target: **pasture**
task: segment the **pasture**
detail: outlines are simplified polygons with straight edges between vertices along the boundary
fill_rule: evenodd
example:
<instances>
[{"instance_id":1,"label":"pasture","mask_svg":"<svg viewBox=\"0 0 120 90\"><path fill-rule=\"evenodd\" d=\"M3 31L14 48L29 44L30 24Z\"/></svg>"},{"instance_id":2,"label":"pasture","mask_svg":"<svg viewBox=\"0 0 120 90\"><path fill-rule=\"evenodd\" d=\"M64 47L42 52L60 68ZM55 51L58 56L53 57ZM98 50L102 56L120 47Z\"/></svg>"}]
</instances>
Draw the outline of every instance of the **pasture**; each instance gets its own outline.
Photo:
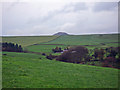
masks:
<instances>
[{"instance_id":1,"label":"pasture","mask_svg":"<svg viewBox=\"0 0 120 90\"><path fill-rule=\"evenodd\" d=\"M118 38L118 34L107 34L103 35L69 35L61 36L55 39L56 40L49 41L45 43L40 43L42 44L29 46L26 47L28 51L41 52L48 53L52 53L52 49L56 47L57 46L62 48L63 49L68 46L68 47L71 46L75 46L79 45L89 48L87 49L102 48L113 47L117 47L119 44Z\"/></svg>"},{"instance_id":2,"label":"pasture","mask_svg":"<svg viewBox=\"0 0 120 90\"><path fill-rule=\"evenodd\" d=\"M9 37L2 37L2 41L5 42L10 42L19 44L23 46L24 47L38 43L41 43L50 41L55 39L59 36L11 36Z\"/></svg>"},{"instance_id":3,"label":"pasture","mask_svg":"<svg viewBox=\"0 0 120 90\"><path fill-rule=\"evenodd\" d=\"M57 39L46 43L47 44L58 44L73 45L100 45L102 43L106 44L107 47L107 45L110 46L115 46L119 44L115 44L118 42L118 34L107 34L99 35L101 34L97 35L98 34L94 35L70 35L62 36L58 38Z\"/></svg>"},{"instance_id":4,"label":"pasture","mask_svg":"<svg viewBox=\"0 0 120 90\"><path fill-rule=\"evenodd\" d=\"M48 54L52 53L52 49L56 47L60 47L64 49L64 48L68 46L64 45L46 45L48 44L44 45L40 44L42 45L36 45L28 46L27 49L28 51L39 52L48 53Z\"/></svg>"},{"instance_id":5,"label":"pasture","mask_svg":"<svg viewBox=\"0 0 120 90\"><path fill-rule=\"evenodd\" d=\"M118 86L118 77L119 69L105 67L93 66L89 65L77 64L62 62L54 60L50 60L46 59L46 57L40 54L30 53L6 52L1 52L4 54L8 54L6 55L2 55L2 83L3 88L117 88ZM119 34L106 34L102 35L77 35L57 36L23 36L7 37L3 37L3 42L9 42L16 43L22 46L25 50L34 52L38 52L55 55L59 55L62 53L54 53L53 54L52 49L56 47L60 47L63 49L67 47L75 46L80 45L87 47L89 49L100 48L113 47L117 47L119 43L118 38Z\"/></svg>"},{"instance_id":6,"label":"pasture","mask_svg":"<svg viewBox=\"0 0 120 90\"><path fill-rule=\"evenodd\" d=\"M3 81L2 79L3 88L117 88L118 86L118 69L108 68L95 66L85 65L75 64L62 62L53 60L49 60L44 57L44 56L26 53L5 52L4 52L2 53L4 54L8 54L5 56L3 56L3 62L2 60L3 66L2 65L3 72L3 76L2 74Z\"/></svg>"}]
</instances>

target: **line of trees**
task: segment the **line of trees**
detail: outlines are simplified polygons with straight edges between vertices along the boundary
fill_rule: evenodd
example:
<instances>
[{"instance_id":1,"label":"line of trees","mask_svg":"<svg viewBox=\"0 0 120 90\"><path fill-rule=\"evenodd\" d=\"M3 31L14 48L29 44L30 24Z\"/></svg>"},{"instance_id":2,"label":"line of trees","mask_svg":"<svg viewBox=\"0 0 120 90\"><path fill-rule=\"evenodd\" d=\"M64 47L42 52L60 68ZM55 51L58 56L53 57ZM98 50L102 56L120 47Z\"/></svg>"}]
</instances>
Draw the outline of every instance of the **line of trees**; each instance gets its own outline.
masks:
<instances>
[{"instance_id":1,"label":"line of trees","mask_svg":"<svg viewBox=\"0 0 120 90\"><path fill-rule=\"evenodd\" d=\"M23 52L23 50L22 46L17 44L11 43L4 42L6 43L1 43L2 47L2 51L17 52Z\"/></svg>"}]
</instances>

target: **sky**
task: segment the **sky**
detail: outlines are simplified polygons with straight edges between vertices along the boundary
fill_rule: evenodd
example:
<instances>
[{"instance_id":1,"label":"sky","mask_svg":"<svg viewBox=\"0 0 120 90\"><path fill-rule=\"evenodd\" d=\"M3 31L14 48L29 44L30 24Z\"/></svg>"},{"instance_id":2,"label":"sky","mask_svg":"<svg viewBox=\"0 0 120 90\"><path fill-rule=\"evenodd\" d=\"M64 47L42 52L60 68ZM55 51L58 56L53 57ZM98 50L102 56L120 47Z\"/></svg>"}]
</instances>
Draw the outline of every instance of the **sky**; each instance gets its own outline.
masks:
<instances>
[{"instance_id":1,"label":"sky","mask_svg":"<svg viewBox=\"0 0 120 90\"><path fill-rule=\"evenodd\" d=\"M18 0L13 0L12 2L8 1L4 2L2 2L2 36L23 36L42 35L52 35L58 32L65 32L69 34L79 35L86 34L101 34L118 33L118 2L103 2L99 1L99 2L94 1L90 2L80 2L79 0L76 2L73 1L75 0L68 0L70 1L63 0L59 1L59 2L54 0L51 2L46 0L43 2L44 1L39 2L31 1L33 2ZM1 6L1 2L0 4Z\"/></svg>"}]
</instances>

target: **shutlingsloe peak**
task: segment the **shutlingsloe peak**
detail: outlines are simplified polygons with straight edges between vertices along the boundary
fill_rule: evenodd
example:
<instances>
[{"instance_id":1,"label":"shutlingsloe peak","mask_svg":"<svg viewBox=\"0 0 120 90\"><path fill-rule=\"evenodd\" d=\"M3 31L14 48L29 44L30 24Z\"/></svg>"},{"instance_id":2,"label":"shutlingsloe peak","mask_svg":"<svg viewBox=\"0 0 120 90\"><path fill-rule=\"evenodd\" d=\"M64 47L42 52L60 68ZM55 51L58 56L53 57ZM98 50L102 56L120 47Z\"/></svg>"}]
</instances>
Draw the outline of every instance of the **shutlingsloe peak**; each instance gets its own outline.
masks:
<instances>
[{"instance_id":1,"label":"shutlingsloe peak","mask_svg":"<svg viewBox=\"0 0 120 90\"><path fill-rule=\"evenodd\" d=\"M65 35L70 35L65 32L59 32L54 34L55 35L60 35L58 36Z\"/></svg>"}]
</instances>

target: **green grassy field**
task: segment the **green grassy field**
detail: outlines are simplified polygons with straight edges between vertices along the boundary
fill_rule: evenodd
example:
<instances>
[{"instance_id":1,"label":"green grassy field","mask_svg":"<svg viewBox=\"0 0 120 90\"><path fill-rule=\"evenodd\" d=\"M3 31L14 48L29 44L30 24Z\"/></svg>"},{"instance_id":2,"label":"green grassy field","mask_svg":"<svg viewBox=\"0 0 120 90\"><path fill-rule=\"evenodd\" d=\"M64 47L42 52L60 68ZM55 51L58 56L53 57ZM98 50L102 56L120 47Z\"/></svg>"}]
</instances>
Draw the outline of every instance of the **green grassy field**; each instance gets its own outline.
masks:
<instances>
[{"instance_id":1,"label":"green grassy field","mask_svg":"<svg viewBox=\"0 0 120 90\"><path fill-rule=\"evenodd\" d=\"M112 43L114 47L114 44L115 44L115 47L116 45L116 43L115 43L113 44L112 41L113 42L119 42L118 41L118 34L107 34L105 35L101 35L103 36L97 35L74 35L62 36L58 38L57 39L47 43L45 44L58 44L73 45L99 45L101 43L105 43L107 46L108 42L110 42ZM110 46L109 44L108 46Z\"/></svg>"},{"instance_id":2,"label":"green grassy field","mask_svg":"<svg viewBox=\"0 0 120 90\"><path fill-rule=\"evenodd\" d=\"M101 67L86 65L76 64L61 62L53 60L47 60L44 56L26 53L5 52L2 53L7 54L8 55L4 56L3 57L3 62L2 60L3 66L2 65L3 72L2 76L3 80L2 85L3 83L3 88L117 88L118 86L118 69L109 68ZM39 59L40 58L42 59Z\"/></svg>"},{"instance_id":3,"label":"green grassy field","mask_svg":"<svg viewBox=\"0 0 120 90\"><path fill-rule=\"evenodd\" d=\"M24 47L38 43L41 43L50 41L57 38L59 36L13 36L11 37L2 37L2 41L5 42L10 42L19 44L23 46Z\"/></svg>"},{"instance_id":4,"label":"green grassy field","mask_svg":"<svg viewBox=\"0 0 120 90\"><path fill-rule=\"evenodd\" d=\"M64 48L68 46L65 45L32 45L34 46L29 46L27 47L28 51L39 52L48 53L52 53L52 49L58 47Z\"/></svg>"},{"instance_id":5,"label":"green grassy field","mask_svg":"<svg viewBox=\"0 0 120 90\"><path fill-rule=\"evenodd\" d=\"M109 34L107 35L101 35L103 36L97 35L76 35L60 36L59 38L55 38L57 39L44 43L40 43L43 44L52 44L50 45L34 45L26 47L29 51L40 52L48 53L52 53L52 49L56 47L57 46L63 48L63 49L68 46L81 45L94 45L92 46L84 46L89 49L100 48L115 47L119 46L118 45L118 35L116 34ZM53 44L64 44L62 45L51 45ZM100 44L102 43L106 44L104 45Z\"/></svg>"},{"instance_id":6,"label":"green grassy field","mask_svg":"<svg viewBox=\"0 0 120 90\"><path fill-rule=\"evenodd\" d=\"M118 73L119 69L110 68L104 67L94 66L78 64L67 63L53 60L49 60L45 58L45 56L29 53L23 53L7 52L3 52L3 54L7 54L6 56L4 55L2 57L2 67L3 71L2 74L3 80L2 82L3 88L117 88L118 86ZM54 55L60 55L60 53L55 53L53 54L51 50L57 46L62 48L63 49L68 46L79 45L97 45L95 46L85 46L89 49L100 48L104 48L112 46L114 47L118 46L118 36L117 34L109 35L111 34L107 35L101 35L103 36L97 35L79 35L59 36L61 37L55 36L31 36L7 37L3 37L3 42L10 42L17 43L21 45L26 49L29 51L38 52L43 52L49 54L51 53ZM105 43L105 45L99 44L101 43ZM56 45L58 44L64 44L62 45ZM39 44L37 45L32 45L34 44ZM47 45L42 45L45 44Z\"/></svg>"}]
</instances>

